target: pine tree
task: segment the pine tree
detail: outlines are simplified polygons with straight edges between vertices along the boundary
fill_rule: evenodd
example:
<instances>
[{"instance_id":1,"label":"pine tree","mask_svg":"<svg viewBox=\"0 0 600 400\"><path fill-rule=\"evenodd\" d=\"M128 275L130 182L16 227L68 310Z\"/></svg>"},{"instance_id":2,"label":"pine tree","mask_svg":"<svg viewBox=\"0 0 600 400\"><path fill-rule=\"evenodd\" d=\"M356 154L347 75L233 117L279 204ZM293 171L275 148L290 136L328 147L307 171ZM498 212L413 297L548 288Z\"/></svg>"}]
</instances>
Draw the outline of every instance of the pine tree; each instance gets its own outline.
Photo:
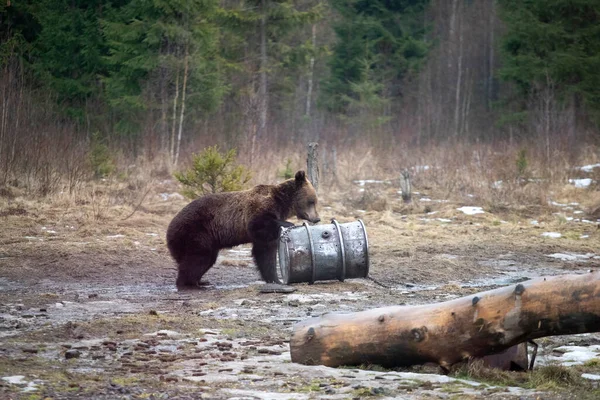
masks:
<instances>
[{"instance_id":1,"label":"pine tree","mask_svg":"<svg viewBox=\"0 0 600 400\"><path fill-rule=\"evenodd\" d=\"M23 36L29 43L28 51L22 55L37 78L38 83L57 96L57 100L63 113L82 121L86 114L85 105L87 100L99 96L98 76L104 72L104 64L101 58L107 53L99 22L105 0L40 0L26 2L16 5L15 18L21 25Z\"/></svg>"},{"instance_id":2,"label":"pine tree","mask_svg":"<svg viewBox=\"0 0 600 400\"><path fill-rule=\"evenodd\" d=\"M552 89L552 95L562 102L569 100L571 96L580 96L592 111L600 112L600 30L600 2L581 0L499 0L501 15L507 27L507 31L502 40L503 64L500 74L504 80L514 82L523 98Z\"/></svg>"},{"instance_id":3,"label":"pine tree","mask_svg":"<svg viewBox=\"0 0 600 400\"><path fill-rule=\"evenodd\" d=\"M137 131L147 111L161 110L161 133L163 145L169 148L172 162L177 163L184 122L198 117L217 108L226 89L220 73L220 59L218 49L219 31L215 19L220 11L217 0L160 0L154 1L132 0L123 6L111 9L103 23L103 30L108 40L109 53L106 59L110 71L104 79L108 101L117 116L120 130L131 135Z\"/></svg>"},{"instance_id":4,"label":"pine tree","mask_svg":"<svg viewBox=\"0 0 600 400\"><path fill-rule=\"evenodd\" d=\"M357 85L365 86L367 78L372 81L368 84L372 95L376 94L383 98L398 98L401 94L401 82L407 73L418 69L427 53L429 46L422 38L423 29L422 16L428 1L424 0L387 1L381 0L358 0L352 1L332 0L331 4L339 14L339 19L333 24L337 38L330 61L330 77L326 80L322 98L323 104L330 110L337 113L345 113L353 103L352 99L360 101L360 95L357 91ZM370 66L367 74L364 69L366 64ZM372 88L380 88L374 93Z\"/></svg>"}]
</instances>

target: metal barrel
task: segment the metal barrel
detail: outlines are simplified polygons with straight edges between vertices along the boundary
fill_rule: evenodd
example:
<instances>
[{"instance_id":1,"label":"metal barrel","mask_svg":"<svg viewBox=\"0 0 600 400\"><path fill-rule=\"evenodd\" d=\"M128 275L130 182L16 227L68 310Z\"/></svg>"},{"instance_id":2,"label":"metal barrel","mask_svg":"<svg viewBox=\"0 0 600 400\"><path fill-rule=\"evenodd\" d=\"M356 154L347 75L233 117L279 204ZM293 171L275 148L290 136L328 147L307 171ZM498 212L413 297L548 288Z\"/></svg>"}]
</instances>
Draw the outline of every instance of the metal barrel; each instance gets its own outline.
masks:
<instances>
[{"instance_id":1,"label":"metal barrel","mask_svg":"<svg viewBox=\"0 0 600 400\"><path fill-rule=\"evenodd\" d=\"M305 223L301 226L297 226L289 228L281 228L278 249L279 263L282 281L286 284L305 282L313 283L320 280L341 280L367 277L369 270L368 241L365 226L361 219L354 222L340 224L333 218L331 224L316 225L312 226Z\"/></svg>"}]
</instances>

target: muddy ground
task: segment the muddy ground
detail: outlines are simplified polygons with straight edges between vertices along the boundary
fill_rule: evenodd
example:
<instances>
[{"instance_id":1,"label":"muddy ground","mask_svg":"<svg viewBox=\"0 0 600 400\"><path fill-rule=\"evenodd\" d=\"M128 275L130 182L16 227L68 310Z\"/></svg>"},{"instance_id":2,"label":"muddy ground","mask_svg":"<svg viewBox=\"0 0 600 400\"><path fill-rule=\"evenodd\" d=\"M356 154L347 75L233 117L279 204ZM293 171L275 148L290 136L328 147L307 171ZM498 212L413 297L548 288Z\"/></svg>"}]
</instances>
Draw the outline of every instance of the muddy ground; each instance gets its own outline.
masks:
<instances>
[{"instance_id":1,"label":"muddy ground","mask_svg":"<svg viewBox=\"0 0 600 400\"><path fill-rule=\"evenodd\" d=\"M489 212L471 215L456 209L464 204L433 199L419 193L412 207L404 206L394 190L379 190L377 196L386 196L382 211L362 210L335 197L321 203L322 221L335 217L340 223L363 219L370 239L370 275L386 288L368 279L297 284L294 294L260 294L261 281L253 265L248 245L224 251L206 277L211 285L196 292L177 292L174 286L176 271L165 245L165 230L172 216L186 203L167 186L152 194L130 218L130 210L84 203L74 206L13 200L4 206L0 218L0 398L53 399L90 398L100 399L175 398L245 399L450 398L578 398L576 394L556 388L537 388L496 385L450 374L445 375L433 365L393 371L371 366L336 368L291 364L288 343L294 322L327 312L352 312L381 306L438 302L544 275L586 272L600 265L600 231L596 219L587 219L577 204L553 204L549 210ZM539 364L584 365L591 380L599 371L600 335L590 334L540 339ZM348 196L360 196L364 183Z\"/></svg>"}]
</instances>

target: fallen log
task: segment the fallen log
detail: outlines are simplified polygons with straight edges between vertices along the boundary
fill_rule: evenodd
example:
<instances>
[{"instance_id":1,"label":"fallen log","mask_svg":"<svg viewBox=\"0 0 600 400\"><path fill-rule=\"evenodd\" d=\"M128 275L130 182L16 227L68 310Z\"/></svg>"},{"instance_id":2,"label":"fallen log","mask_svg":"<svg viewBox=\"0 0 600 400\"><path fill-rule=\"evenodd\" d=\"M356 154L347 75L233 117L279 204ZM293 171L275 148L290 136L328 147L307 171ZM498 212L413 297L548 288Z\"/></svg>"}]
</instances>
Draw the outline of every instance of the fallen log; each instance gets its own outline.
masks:
<instances>
[{"instance_id":1,"label":"fallen log","mask_svg":"<svg viewBox=\"0 0 600 400\"><path fill-rule=\"evenodd\" d=\"M292 362L310 365L322 365L334 367L347 365L376 364L386 367L408 366L430 362L436 363L446 369L458 362L501 352L515 345L540 337L600 331L600 272L593 272L581 275L565 275L541 278L441 303L415 306L393 306L346 314L329 313L294 324L290 345Z\"/></svg>"}]
</instances>

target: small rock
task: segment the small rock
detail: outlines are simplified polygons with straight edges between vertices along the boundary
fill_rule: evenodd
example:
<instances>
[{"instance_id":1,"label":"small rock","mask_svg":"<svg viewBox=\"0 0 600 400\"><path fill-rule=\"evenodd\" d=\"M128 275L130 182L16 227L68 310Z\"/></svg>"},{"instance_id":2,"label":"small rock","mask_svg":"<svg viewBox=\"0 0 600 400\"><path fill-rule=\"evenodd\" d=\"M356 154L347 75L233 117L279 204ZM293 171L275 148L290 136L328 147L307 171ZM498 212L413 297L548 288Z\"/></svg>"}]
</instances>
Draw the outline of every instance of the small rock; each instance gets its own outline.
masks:
<instances>
[{"instance_id":1,"label":"small rock","mask_svg":"<svg viewBox=\"0 0 600 400\"><path fill-rule=\"evenodd\" d=\"M68 359L79 358L81 354L81 352L77 350L73 349L72 349L65 351L65 358Z\"/></svg>"},{"instance_id":2,"label":"small rock","mask_svg":"<svg viewBox=\"0 0 600 400\"><path fill-rule=\"evenodd\" d=\"M297 290L295 287L279 284L269 283L260 287L259 290L262 293L291 293Z\"/></svg>"},{"instance_id":3,"label":"small rock","mask_svg":"<svg viewBox=\"0 0 600 400\"><path fill-rule=\"evenodd\" d=\"M38 353L39 350L36 348L25 348L21 350L25 353L35 354Z\"/></svg>"},{"instance_id":4,"label":"small rock","mask_svg":"<svg viewBox=\"0 0 600 400\"><path fill-rule=\"evenodd\" d=\"M94 293L90 294L89 293L88 298L97 298L98 296L98 294Z\"/></svg>"}]
</instances>

